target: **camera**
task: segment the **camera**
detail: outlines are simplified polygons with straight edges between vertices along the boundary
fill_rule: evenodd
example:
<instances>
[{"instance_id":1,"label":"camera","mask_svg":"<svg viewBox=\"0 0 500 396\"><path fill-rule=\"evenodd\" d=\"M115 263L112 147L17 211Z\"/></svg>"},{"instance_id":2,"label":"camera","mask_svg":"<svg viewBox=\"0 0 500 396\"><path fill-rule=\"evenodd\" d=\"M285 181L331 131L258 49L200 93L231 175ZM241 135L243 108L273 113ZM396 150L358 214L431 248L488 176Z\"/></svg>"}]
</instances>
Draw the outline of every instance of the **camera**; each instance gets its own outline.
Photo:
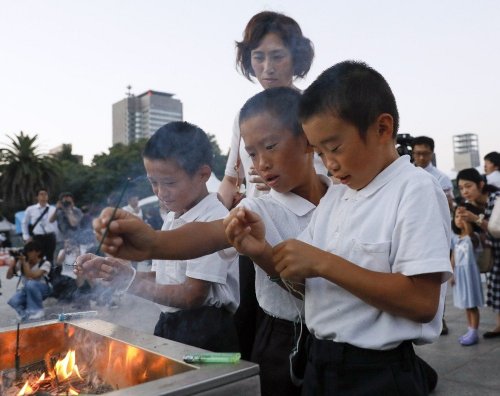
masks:
<instances>
[{"instance_id":1,"label":"camera","mask_svg":"<svg viewBox=\"0 0 500 396\"><path fill-rule=\"evenodd\" d=\"M26 256L26 253L24 248L9 248L9 254L16 260L17 260L22 256Z\"/></svg>"},{"instance_id":2,"label":"camera","mask_svg":"<svg viewBox=\"0 0 500 396\"><path fill-rule=\"evenodd\" d=\"M62 204L64 208L67 208L71 206L71 201L64 200L63 202L62 200Z\"/></svg>"},{"instance_id":3,"label":"camera","mask_svg":"<svg viewBox=\"0 0 500 396\"><path fill-rule=\"evenodd\" d=\"M396 141L396 148L400 156L405 155L412 155L412 143L414 139L410 134L397 134Z\"/></svg>"}]
</instances>

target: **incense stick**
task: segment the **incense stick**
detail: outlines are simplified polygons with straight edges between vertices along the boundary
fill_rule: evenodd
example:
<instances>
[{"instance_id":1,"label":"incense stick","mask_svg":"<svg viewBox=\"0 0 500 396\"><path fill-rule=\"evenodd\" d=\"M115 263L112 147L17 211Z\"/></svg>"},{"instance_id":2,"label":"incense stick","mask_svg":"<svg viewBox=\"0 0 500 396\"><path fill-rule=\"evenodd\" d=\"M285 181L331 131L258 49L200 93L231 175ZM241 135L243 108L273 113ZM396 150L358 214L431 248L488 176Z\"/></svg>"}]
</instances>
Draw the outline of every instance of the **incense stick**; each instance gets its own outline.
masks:
<instances>
[{"instance_id":1,"label":"incense stick","mask_svg":"<svg viewBox=\"0 0 500 396\"><path fill-rule=\"evenodd\" d=\"M19 372L20 368L20 361L19 348L20 328L20 324L18 321L17 325L16 338L15 360L15 366L16 374L16 378L19 378L20 374Z\"/></svg>"},{"instance_id":2,"label":"incense stick","mask_svg":"<svg viewBox=\"0 0 500 396\"><path fill-rule=\"evenodd\" d=\"M127 178L119 197L115 205L109 221L108 221L101 239L96 250L94 254L99 255L101 249L103 244L103 242L107 235L109 231L110 225L115 215L117 210L119 207L129 183L131 179ZM63 264L67 266L73 267L73 268L77 266L76 261L72 264L65 264L67 263Z\"/></svg>"},{"instance_id":3,"label":"incense stick","mask_svg":"<svg viewBox=\"0 0 500 396\"><path fill-rule=\"evenodd\" d=\"M103 242L107 235L109 231L110 225L122 200L129 183L130 179L131 178L127 178L127 179L122 190L120 195L114 208L110 218L106 226L100 242L99 243L97 248L95 252L96 255L99 255Z\"/></svg>"}]
</instances>

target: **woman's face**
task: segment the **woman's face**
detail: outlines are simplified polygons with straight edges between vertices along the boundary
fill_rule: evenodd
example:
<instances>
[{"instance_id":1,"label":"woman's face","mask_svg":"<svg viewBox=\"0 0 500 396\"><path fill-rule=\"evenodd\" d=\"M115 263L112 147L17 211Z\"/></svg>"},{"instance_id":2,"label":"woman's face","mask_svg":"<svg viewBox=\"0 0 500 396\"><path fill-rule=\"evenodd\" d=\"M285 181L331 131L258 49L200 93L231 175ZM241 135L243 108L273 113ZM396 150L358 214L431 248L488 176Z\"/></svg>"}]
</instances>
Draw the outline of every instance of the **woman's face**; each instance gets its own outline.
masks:
<instances>
[{"instance_id":1,"label":"woman's face","mask_svg":"<svg viewBox=\"0 0 500 396\"><path fill-rule=\"evenodd\" d=\"M280 37L274 33L267 33L256 48L251 51L251 65L257 79L264 89L275 87L291 87L293 83L293 75L294 69L292 55L290 51L285 45Z\"/></svg>"},{"instance_id":2,"label":"woman's face","mask_svg":"<svg viewBox=\"0 0 500 396\"><path fill-rule=\"evenodd\" d=\"M494 164L494 163L488 160L485 160L484 163L484 168L486 175L488 175L496 170L497 170L497 168Z\"/></svg>"},{"instance_id":3,"label":"woman's face","mask_svg":"<svg viewBox=\"0 0 500 396\"><path fill-rule=\"evenodd\" d=\"M472 181L460 179L458 185L461 196L470 202L477 202L482 194L482 189L485 183L481 182L479 185Z\"/></svg>"}]
</instances>

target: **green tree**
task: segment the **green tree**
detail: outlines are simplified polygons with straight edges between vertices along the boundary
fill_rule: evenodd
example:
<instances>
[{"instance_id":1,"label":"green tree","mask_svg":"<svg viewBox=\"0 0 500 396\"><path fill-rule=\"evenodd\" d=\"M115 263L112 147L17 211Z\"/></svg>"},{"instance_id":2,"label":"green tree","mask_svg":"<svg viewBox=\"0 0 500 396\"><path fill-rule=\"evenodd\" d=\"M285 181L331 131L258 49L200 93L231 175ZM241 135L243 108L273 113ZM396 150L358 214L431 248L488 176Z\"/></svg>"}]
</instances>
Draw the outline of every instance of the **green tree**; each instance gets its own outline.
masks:
<instances>
[{"instance_id":1,"label":"green tree","mask_svg":"<svg viewBox=\"0 0 500 396\"><path fill-rule=\"evenodd\" d=\"M116 144L111 147L108 153L102 153L94 156L91 167L92 171L92 178L89 182L89 189L92 193L93 197L92 203L107 203L107 199L111 199L111 203L115 205L115 200L114 196L119 192L127 179L134 181L128 187L129 191L133 188L140 198L153 194L145 176L145 172L143 164L142 153L147 139L142 139L128 145L120 144Z\"/></svg>"},{"instance_id":2,"label":"green tree","mask_svg":"<svg viewBox=\"0 0 500 396\"><path fill-rule=\"evenodd\" d=\"M215 174L221 181L224 176L225 169L227 160L227 155L222 154L221 150L216 140L215 135L207 134L210 142L212 146L213 154L214 155L212 169Z\"/></svg>"},{"instance_id":3,"label":"green tree","mask_svg":"<svg viewBox=\"0 0 500 396\"><path fill-rule=\"evenodd\" d=\"M73 163L80 163L80 157L72 153L72 145L70 144L62 144L62 149L57 153L52 155L55 159L61 161L65 161Z\"/></svg>"},{"instance_id":4,"label":"green tree","mask_svg":"<svg viewBox=\"0 0 500 396\"><path fill-rule=\"evenodd\" d=\"M39 154L37 142L38 135L30 136L21 132L13 137L7 136L11 142L0 149L2 153L0 162L1 176L1 189L4 205L10 211L23 209L32 203L37 189L43 186L51 190L56 184L60 174L60 170L57 162L51 156Z\"/></svg>"}]
</instances>

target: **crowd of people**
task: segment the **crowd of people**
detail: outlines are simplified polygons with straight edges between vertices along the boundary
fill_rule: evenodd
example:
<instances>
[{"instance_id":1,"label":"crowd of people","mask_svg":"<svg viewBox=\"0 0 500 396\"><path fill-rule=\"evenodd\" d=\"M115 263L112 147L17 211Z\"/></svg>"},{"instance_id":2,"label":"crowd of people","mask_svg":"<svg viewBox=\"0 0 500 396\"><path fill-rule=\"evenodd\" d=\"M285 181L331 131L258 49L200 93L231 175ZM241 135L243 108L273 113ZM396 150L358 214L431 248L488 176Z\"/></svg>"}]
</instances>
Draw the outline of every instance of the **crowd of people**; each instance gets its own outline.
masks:
<instances>
[{"instance_id":1,"label":"crowd of people","mask_svg":"<svg viewBox=\"0 0 500 396\"><path fill-rule=\"evenodd\" d=\"M37 204L27 208L22 234L26 242L23 254L9 267L8 278L19 272L22 286L9 301L21 320L43 317L43 300L57 288L51 276L54 262L63 268L60 275L71 279L72 296L83 296L97 282L106 282L105 290L136 295L159 304L161 311L153 334L213 351L241 351L243 358L259 363L262 395L398 394L426 395L436 387L437 373L414 352L413 344L430 343L446 332L444 306L447 283L452 283L454 304L466 312L467 330L458 341L465 347L479 342L479 308L485 304L477 259L490 248L493 265L487 274L486 302L498 314L496 327L482 334L484 338L500 337L500 241L488 233L488 222L498 196L500 154L494 151L484 157L486 178L473 168L461 170L457 176L458 197L451 180L434 166L434 140L422 135L411 140L412 156L398 154L395 146L400 117L391 87L380 73L362 62L344 61L327 69L302 93L293 85L296 78L306 77L314 56L313 44L305 37L296 21L282 14L268 11L256 14L246 26L242 41L237 43L237 63L244 76L257 79L264 90L246 101L236 117L230 154L219 194L209 193L205 185L212 171L211 143L202 128L187 122L172 122L158 129L146 144L142 157L147 177L164 211L161 233L149 226L133 194L124 209L105 208L93 222L93 230L106 257L96 255L77 241L83 216L70 193L63 193L55 207L48 204L48 191L40 189ZM153 259L151 272L138 271L132 263ZM63 237L55 260L56 233ZM239 187L246 183L245 196Z\"/></svg>"},{"instance_id":2,"label":"crowd of people","mask_svg":"<svg viewBox=\"0 0 500 396\"><path fill-rule=\"evenodd\" d=\"M73 270L77 256L95 249L96 242L91 225L92 219L97 213L90 211L85 213L75 205L73 194L69 192L61 193L55 205L49 204L49 190L43 187L38 189L36 197L37 203L26 207L21 226L24 248L15 248L10 250L11 256L8 260L7 279L17 278L16 292L7 302L14 309L19 320L33 320L45 317L43 301L49 297L55 298L58 302L72 304L73 308L89 307L91 298L97 300L104 293L110 293L97 282L76 275ZM113 298L105 300L107 304L115 304Z\"/></svg>"}]
</instances>

